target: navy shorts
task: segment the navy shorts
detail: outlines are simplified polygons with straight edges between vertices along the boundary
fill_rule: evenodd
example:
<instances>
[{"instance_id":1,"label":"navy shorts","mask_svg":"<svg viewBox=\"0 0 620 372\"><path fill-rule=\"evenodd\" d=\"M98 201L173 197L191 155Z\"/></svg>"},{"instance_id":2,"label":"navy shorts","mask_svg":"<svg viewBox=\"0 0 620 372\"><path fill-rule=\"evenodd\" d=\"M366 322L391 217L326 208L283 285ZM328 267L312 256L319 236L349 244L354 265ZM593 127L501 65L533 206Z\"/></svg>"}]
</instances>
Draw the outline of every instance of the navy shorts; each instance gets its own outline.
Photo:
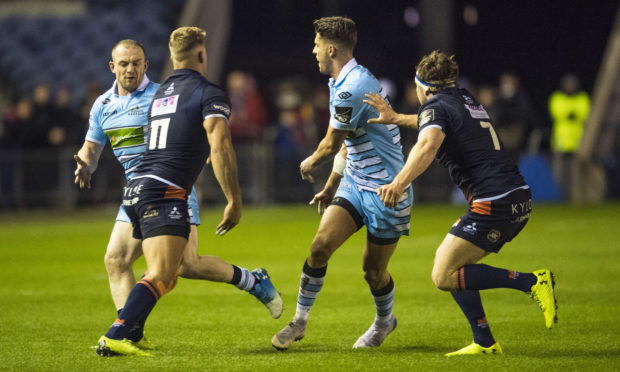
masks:
<instances>
[{"instance_id":1,"label":"navy shorts","mask_svg":"<svg viewBox=\"0 0 620 372\"><path fill-rule=\"evenodd\" d=\"M498 199L473 201L467 213L457 220L450 230L450 234L457 236L472 243L485 251L497 253L504 244L512 240L526 225L531 214L532 208L531 190L527 189L517 189Z\"/></svg>"},{"instance_id":2,"label":"navy shorts","mask_svg":"<svg viewBox=\"0 0 620 372\"><path fill-rule=\"evenodd\" d=\"M168 235L180 236L188 239L190 231L190 217L188 212L187 191L181 188L175 187L151 178L144 177L130 180L124 190L123 201L123 206L133 225L133 237L137 239L144 239L155 236Z\"/></svg>"}]
</instances>

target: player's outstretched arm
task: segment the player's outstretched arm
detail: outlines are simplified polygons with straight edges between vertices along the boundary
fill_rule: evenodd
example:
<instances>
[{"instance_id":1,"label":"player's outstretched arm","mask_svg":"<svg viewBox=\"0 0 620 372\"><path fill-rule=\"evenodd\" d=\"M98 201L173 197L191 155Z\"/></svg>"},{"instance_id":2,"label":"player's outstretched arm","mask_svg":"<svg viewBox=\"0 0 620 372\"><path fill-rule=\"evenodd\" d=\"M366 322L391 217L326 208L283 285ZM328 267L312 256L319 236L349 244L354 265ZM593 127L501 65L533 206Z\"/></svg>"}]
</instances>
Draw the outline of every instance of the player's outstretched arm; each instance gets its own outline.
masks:
<instances>
[{"instance_id":1,"label":"player's outstretched arm","mask_svg":"<svg viewBox=\"0 0 620 372\"><path fill-rule=\"evenodd\" d=\"M420 133L417 142L411 150L406 163L402 170L398 174L390 184L382 186L377 190L377 194L381 196L381 199L388 208L395 208L400 198L409 185L421 174L427 169L435 157L437 152L445 137L444 132L437 128L428 128Z\"/></svg>"},{"instance_id":2,"label":"player's outstretched arm","mask_svg":"<svg viewBox=\"0 0 620 372\"><path fill-rule=\"evenodd\" d=\"M84 187L91 188L90 180L97 167L99 159L103 150L104 146L87 140L80 149L77 154L73 155L76 162L76 169L74 173L75 176L74 183L79 185L82 190Z\"/></svg>"},{"instance_id":3,"label":"player's outstretched arm","mask_svg":"<svg viewBox=\"0 0 620 372\"><path fill-rule=\"evenodd\" d=\"M328 160L341 149L345 139L349 132L332 128L334 127L329 126L326 134L319 144L315 152L300 164L300 172L303 179L313 183L314 181L312 174L317 167Z\"/></svg>"},{"instance_id":4,"label":"player's outstretched arm","mask_svg":"<svg viewBox=\"0 0 620 372\"><path fill-rule=\"evenodd\" d=\"M238 179L236 156L232 143L229 129L225 119L221 117L209 117L203 123L211 149L210 158L214 173L219 184L228 202L224 211L224 215L222 220L216 229L216 235L223 235L238 224L241 218L242 200Z\"/></svg>"},{"instance_id":5,"label":"player's outstretched arm","mask_svg":"<svg viewBox=\"0 0 620 372\"><path fill-rule=\"evenodd\" d=\"M374 108L380 113L379 118L370 119L366 122L370 124L393 124L417 130L418 128L417 124L418 118L418 114L409 115L396 113L393 109L383 97L373 92L364 95L368 98L362 101Z\"/></svg>"}]
</instances>

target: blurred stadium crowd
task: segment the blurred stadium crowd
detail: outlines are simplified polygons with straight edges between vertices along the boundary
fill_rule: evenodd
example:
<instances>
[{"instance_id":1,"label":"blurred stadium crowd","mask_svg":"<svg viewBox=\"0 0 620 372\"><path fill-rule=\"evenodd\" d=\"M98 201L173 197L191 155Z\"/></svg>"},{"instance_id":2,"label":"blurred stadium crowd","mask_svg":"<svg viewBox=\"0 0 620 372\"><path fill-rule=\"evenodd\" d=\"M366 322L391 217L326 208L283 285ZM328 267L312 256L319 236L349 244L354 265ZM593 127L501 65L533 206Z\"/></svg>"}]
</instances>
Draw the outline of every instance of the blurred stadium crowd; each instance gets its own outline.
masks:
<instances>
[{"instance_id":1,"label":"blurred stadium crowd","mask_svg":"<svg viewBox=\"0 0 620 372\"><path fill-rule=\"evenodd\" d=\"M86 1L86 13L66 18L47 16L28 18L15 14L0 18L0 33L13 36L0 38L0 208L51 205L75 205L80 203L117 202L123 180L121 169L115 166L108 148L93 183L94 190L79 195L72 184L72 155L82 144L88 125L88 116L93 101L111 86L114 77L107 66L111 47L119 40L131 35L146 46L150 66L147 73L151 80L158 81L168 57L167 42L169 30L173 29L184 0L168 0L164 2L112 0L104 2ZM230 128L239 158L240 180L249 202L261 203L306 201L312 197L313 188L298 176L299 162L314 149L326 130L329 117L329 93L325 80L312 80L300 75L270 79L259 78L250 71L228 70L221 83L227 90L233 106ZM522 86L517 72L507 71L498 76L494 84L475 85L462 75L461 86L471 90L492 116L501 139L517 160L524 154L551 154L552 130L550 116L533 105L526 86ZM416 184L416 201L438 201L456 199L445 170L432 168ZM402 85L383 77L382 82L398 112L416 113L419 106L412 80ZM403 150L407 153L416 140L416 133L403 129ZM203 177L203 202L216 201L207 196L210 191L208 177ZM561 200L559 189L550 199Z\"/></svg>"}]
</instances>

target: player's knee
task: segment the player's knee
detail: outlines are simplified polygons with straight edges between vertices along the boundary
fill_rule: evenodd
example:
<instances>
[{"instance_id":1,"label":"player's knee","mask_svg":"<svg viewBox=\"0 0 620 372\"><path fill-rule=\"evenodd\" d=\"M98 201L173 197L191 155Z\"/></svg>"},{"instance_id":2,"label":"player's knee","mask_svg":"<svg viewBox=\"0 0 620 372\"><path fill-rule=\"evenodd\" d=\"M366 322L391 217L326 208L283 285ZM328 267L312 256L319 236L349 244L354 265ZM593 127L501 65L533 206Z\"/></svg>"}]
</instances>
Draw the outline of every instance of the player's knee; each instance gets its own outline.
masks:
<instances>
[{"instance_id":1,"label":"player's knee","mask_svg":"<svg viewBox=\"0 0 620 372\"><path fill-rule=\"evenodd\" d=\"M327 264L329 259L331 255L327 239L321 236L316 236L312 242L311 251L311 260L314 265L323 266Z\"/></svg>"},{"instance_id":2,"label":"player's knee","mask_svg":"<svg viewBox=\"0 0 620 372\"><path fill-rule=\"evenodd\" d=\"M381 284L382 279L386 276L383 272L376 270L365 270L364 274L364 278L367 282L371 288L378 288L380 287L382 283Z\"/></svg>"},{"instance_id":3,"label":"player's knee","mask_svg":"<svg viewBox=\"0 0 620 372\"><path fill-rule=\"evenodd\" d=\"M124 272L131 269L133 263L131 259L128 255L124 255L117 251L107 251L104 257L104 261L108 274L112 274Z\"/></svg>"},{"instance_id":4,"label":"player's knee","mask_svg":"<svg viewBox=\"0 0 620 372\"><path fill-rule=\"evenodd\" d=\"M193 261L184 259L181 264L178 271L178 276L189 279L199 278L201 273L201 269L198 264L199 263ZM202 268L202 273L204 276L204 268Z\"/></svg>"},{"instance_id":5,"label":"player's knee","mask_svg":"<svg viewBox=\"0 0 620 372\"><path fill-rule=\"evenodd\" d=\"M439 289L445 291L449 291L453 289L452 287L453 287L450 283L450 276L448 275L444 272L440 270L434 268L431 275L434 285Z\"/></svg>"},{"instance_id":6,"label":"player's knee","mask_svg":"<svg viewBox=\"0 0 620 372\"><path fill-rule=\"evenodd\" d=\"M149 283L155 287L159 296L163 296L168 293L174 289L177 283L177 275L167 276L161 275L152 275L148 274L145 278Z\"/></svg>"}]
</instances>

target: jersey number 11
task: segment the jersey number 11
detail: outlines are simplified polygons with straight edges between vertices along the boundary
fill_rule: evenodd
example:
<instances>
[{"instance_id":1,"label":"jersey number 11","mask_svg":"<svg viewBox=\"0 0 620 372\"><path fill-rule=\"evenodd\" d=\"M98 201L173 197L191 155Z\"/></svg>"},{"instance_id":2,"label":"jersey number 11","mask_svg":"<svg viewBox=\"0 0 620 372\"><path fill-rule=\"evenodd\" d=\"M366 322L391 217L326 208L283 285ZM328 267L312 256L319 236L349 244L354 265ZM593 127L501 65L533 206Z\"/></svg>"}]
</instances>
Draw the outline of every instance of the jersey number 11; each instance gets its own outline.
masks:
<instances>
[{"instance_id":1,"label":"jersey number 11","mask_svg":"<svg viewBox=\"0 0 620 372\"><path fill-rule=\"evenodd\" d=\"M170 119L171 118L165 118L163 119L153 120L150 125L150 131L149 150L162 149L166 148L167 137Z\"/></svg>"}]
</instances>

